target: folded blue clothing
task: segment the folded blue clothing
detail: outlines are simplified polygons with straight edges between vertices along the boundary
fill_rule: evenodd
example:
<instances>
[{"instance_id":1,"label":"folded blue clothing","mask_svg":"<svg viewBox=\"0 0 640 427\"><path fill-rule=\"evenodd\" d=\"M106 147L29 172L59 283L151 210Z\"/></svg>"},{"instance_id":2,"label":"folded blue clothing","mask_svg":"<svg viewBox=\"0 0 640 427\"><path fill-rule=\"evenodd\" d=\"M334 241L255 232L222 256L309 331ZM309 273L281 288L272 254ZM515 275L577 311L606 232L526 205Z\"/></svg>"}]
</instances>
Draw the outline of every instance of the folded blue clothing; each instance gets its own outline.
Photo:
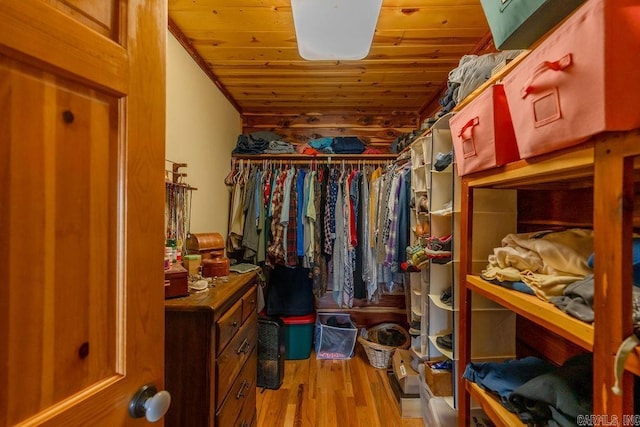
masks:
<instances>
[{"instance_id":1,"label":"folded blue clothing","mask_svg":"<svg viewBox=\"0 0 640 427\"><path fill-rule=\"evenodd\" d=\"M364 143L356 137L336 137L333 139L332 148L336 154L361 154L365 149Z\"/></svg>"},{"instance_id":2,"label":"folded blue clothing","mask_svg":"<svg viewBox=\"0 0 640 427\"><path fill-rule=\"evenodd\" d=\"M323 149L329 147L330 147L333 142L333 138L331 137L320 137L322 138L318 138L309 140L308 144L313 148L318 149Z\"/></svg>"},{"instance_id":3,"label":"folded blue clothing","mask_svg":"<svg viewBox=\"0 0 640 427\"><path fill-rule=\"evenodd\" d=\"M571 357L560 367L531 379L519 387L510 395L509 400L523 422L529 425L555 425L565 427L574 426L578 416L592 413L593 382L592 378L593 366L593 358L591 353Z\"/></svg>"},{"instance_id":4,"label":"folded blue clothing","mask_svg":"<svg viewBox=\"0 0 640 427\"><path fill-rule=\"evenodd\" d=\"M269 146L269 142L265 140L259 139L255 140L246 135L242 134L238 136L236 146L232 152L232 153L237 154L260 154L264 152Z\"/></svg>"},{"instance_id":5,"label":"folded blue clothing","mask_svg":"<svg viewBox=\"0 0 640 427\"><path fill-rule=\"evenodd\" d=\"M510 403L509 398L510 394L516 389L530 380L540 375L550 372L555 369L554 365L542 359L534 357L525 357L525 358L506 361L504 362L469 363L464 371L463 378L476 383L485 390L492 392L500 397L501 402L510 412L515 412L514 406Z\"/></svg>"},{"instance_id":6,"label":"folded blue clothing","mask_svg":"<svg viewBox=\"0 0 640 427\"><path fill-rule=\"evenodd\" d=\"M326 147L324 148L320 148L317 150L321 153L326 154L335 154L332 148L330 147Z\"/></svg>"},{"instance_id":7,"label":"folded blue clothing","mask_svg":"<svg viewBox=\"0 0 640 427\"><path fill-rule=\"evenodd\" d=\"M535 295L535 292L528 285L521 281L500 281L496 279L489 279L481 277L486 281L508 289L510 289L525 293L531 295Z\"/></svg>"},{"instance_id":8,"label":"folded blue clothing","mask_svg":"<svg viewBox=\"0 0 640 427\"><path fill-rule=\"evenodd\" d=\"M281 136L269 131L258 131L248 134L249 135L242 134L238 136L236 146L232 152L235 154L261 154L267 150L271 141L281 140Z\"/></svg>"}]
</instances>

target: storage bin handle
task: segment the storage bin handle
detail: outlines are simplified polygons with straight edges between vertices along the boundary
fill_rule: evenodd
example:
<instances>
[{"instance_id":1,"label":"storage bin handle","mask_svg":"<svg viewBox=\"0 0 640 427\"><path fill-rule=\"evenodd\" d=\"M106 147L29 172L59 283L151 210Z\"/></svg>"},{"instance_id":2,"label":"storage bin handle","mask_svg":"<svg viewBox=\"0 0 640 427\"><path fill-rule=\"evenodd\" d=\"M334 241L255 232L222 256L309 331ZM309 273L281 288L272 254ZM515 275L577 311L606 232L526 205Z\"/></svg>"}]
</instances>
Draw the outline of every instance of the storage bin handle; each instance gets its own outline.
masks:
<instances>
[{"instance_id":1,"label":"storage bin handle","mask_svg":"<svg viewBox=\"0 0 640 427\"><path fill-rule=\"evenodd\" d=\"M472 128L479 125L479 116L476 116L468 121L459 131L458 136L462 141L462 150L463 158L467 158L476 156L476 150L472 135L469 139L464 139L463 135L468 128Z\"/></svg>"},{"instance_id":2,"label":"storage bin handle","mask_svg":"<svg viewBox=\"0 0 640 427\"><path fill-rule=\"evenodd\" d=\"M534 80L540 75L549 70L556 71L561 71L568 67L568 66L572 64L572 57L571 53L570 53L555 61L545 61L539 64L535 69L532 76L521 90L521 97L524 99L532 92L534 88L532 85Z\"/></svg>"},{"instance_id":3,"label":"storage bin handle","mask_svg":"<svg viewBox=\"0 0 640 427\"><path fill-rule=\"evenodd\" d=\"M498 0L500 3L500 12L503 13L504 13L505 9L508 7L511 2L511 0Z\"/></svg>"},{"instance_id":4,"label":"storage bin handle","mask_svg":"<svg viewBox=\"0 0 640 427\"><path fill-rule=\"evenodd\" d=\"M468 121L460 130L458 134L458 137L462 137L463 133L470 127L473 127L478 125L479 123L479 117L477 116Z\"/></svg>"}]
</instances>

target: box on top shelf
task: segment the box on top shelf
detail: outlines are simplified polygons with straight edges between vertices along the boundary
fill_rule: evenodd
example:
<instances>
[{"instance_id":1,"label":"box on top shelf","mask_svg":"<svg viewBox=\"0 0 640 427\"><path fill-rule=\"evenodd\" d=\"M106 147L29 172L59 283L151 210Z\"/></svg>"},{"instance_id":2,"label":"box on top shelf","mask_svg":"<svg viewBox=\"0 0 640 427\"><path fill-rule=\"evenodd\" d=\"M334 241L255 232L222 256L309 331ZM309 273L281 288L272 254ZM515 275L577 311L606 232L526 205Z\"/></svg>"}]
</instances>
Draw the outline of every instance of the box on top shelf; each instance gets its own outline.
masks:
<instances>
[{"instance_id":1,"label":"box on top shelf","mask_svg":"<svg viewBox=\"0 0 640 427\"><path fill-rule=\"evenodd\" d=\"M503 85L497 84L487 88L449 120L453 142L458 174L463 175L498 166L519 159L518 148Z\"/></svg>"},{"instance_id":2,"label":"box on top shelf","mask_svg":"<svg viewBox=\"0 0 640 427\"><path fill-rule=\"evenodd\" d=\"M513 49L524 49L528 48L563 19L577 7L585 1L582 0L481 0L481 4L491 30L495 46L500 50Z\"/></svg>"},{"instance_id":3,"label":"box on top shelf","mask_svg":"<svg viewBox=\"0 0 640 427\"><path fill-rule=\"evenodd\" d=\"M589 0L564 22L506 76L503 81L521 158L527 158L575 145L602 131L624 131L640 127L640 79L637 75L640 64L640 2L636 0Z\"/></svg>"}]
</instances>

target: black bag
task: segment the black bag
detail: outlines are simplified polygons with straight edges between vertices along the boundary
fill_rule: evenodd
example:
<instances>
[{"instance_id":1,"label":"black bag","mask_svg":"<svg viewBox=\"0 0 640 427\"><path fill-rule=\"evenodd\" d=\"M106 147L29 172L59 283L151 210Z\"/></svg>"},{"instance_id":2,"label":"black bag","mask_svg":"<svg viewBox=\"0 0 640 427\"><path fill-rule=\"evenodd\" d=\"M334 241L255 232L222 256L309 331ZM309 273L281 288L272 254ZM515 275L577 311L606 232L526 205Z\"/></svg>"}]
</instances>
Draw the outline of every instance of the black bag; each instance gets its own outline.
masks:
<instances>
[{"instance_id":1,"label":"black bag","mask_svg":"<svg viewBox=\"0 0 640 427\"><path fill-rule=\"evenodd\" d=\"M269 283L267 295L266 312L267 316L296 316L307 315L314 312L315 304L313 292L313 280L311 276L310 269L301 267L292 268L277 264L271 272L268 283Z\"/></svg>"}]
</instances>

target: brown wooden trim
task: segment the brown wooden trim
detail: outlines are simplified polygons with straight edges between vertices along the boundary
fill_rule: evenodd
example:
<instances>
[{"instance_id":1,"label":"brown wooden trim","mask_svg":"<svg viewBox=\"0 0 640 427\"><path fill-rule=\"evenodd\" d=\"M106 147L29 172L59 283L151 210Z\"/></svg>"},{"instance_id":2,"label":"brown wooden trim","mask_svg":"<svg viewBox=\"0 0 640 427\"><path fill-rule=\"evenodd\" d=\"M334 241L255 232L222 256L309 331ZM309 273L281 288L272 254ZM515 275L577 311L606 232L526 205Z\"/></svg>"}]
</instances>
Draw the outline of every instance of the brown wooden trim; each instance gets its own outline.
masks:
<instances>
[{"instance_id":1,"label":"brown wooden trim","mask_svg":"<svg viewBox=\"0 0 640 427\"><path fill-rule=\"evenodd\" d=\"M370 127L383 128L396 128L409 127L413 129L418 125L418 118L417 114L409 112L398 112L394 114L388 112L376 114L359 113L352 111L344 114L322 113L315 114L303 113L296 114L292 113L284 114L246 113L242 114L243 126L247 128L326 128L328 127L337 128Z\"/></svg>"},{"instance_id":2,"label":"brown wooden trim","mask_svg":"<svg viewBox=\"0 0 640 427\"><path fill-rule=\"evenodd\" d=\"M460 325L458 332L458 367L466 367L471 360L471 332L470 327L472 319L472 296L465 278L472 270L472 259L470 250L472 246L474 195L474 191L469 185L469 180L463 176L461 183L460 195L461 201L460 232L460 254L459 275L460 279L459 288L459 319ZM466 382L462 377L464 369L458 369L456 375L457 391L458 427L465 427L470 425L470 411L471 405L470 396L466 391L465 386Z\"/></svg>"},{"instance_id":3,"label":"brown wooden trim","mask_svg":"<svg viewBox=\"0 0 640 427\"><path fill-rule=\"evenodd\" d=\"M223 84L219 81L217 77L208 66L206 62L196 50L191 42L172 19L168 16L168 30L174 35L178 41L197 64L210 79L237 111L242 115L242 109L237 102Z\"/></svg>"},{"instance_id":4,"label":"brown wooden trim","mask_svg":"<svg viewBox=\"0 0 640 427\"><path fill-rule=\"evenodd\" d=\"M482 52L489 53L493 53L497 51L493 43L492 33L489 30L478 42L474 48L469 54L476 54L478 55L484 53Z\"/></svg>"}]
</instances>

